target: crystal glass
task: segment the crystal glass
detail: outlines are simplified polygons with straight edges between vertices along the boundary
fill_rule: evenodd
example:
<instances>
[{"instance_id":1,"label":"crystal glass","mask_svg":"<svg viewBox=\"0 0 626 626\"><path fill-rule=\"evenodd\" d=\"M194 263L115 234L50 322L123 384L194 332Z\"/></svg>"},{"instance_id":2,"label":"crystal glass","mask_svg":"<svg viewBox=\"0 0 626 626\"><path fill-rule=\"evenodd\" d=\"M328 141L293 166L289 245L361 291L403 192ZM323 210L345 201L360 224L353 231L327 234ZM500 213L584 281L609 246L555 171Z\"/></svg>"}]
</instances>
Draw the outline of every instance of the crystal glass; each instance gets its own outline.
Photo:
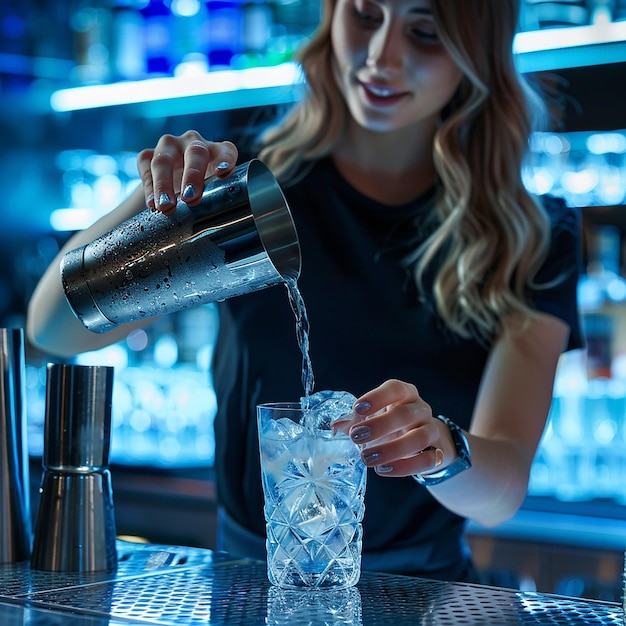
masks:
<instances>
[{"instance_id":1,"label":"crystal glass","mask_svg":"<svg viewBox=\"0 0 626 626\"><path fill-rule=\"evenodd\" d=\"M343 433L334 434L329 425L318 427L312 419L307 423L307 412L299 403L271 403L257 406L262 478L265 500L266 538L268 577L272 584L285 589L310 588L347 588L357 584L360 574L366 469L361 460L359 448Z\"/></svg>"}]
</instances>

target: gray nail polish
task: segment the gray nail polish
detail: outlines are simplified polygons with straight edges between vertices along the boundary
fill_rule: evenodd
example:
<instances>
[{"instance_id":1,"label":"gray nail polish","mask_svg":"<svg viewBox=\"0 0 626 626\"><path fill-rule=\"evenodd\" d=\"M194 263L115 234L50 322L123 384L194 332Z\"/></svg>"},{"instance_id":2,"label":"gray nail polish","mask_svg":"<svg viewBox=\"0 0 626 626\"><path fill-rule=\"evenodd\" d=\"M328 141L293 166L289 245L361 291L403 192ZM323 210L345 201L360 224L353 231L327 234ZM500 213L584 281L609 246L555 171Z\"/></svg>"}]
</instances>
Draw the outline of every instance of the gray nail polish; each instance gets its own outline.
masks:
<instances>
[{"instance_id":1,"label":"gray nail polish","mask_svg":"<svg viewBox=\"0 0 626 626\"><path fill-rule=\"evenodd\" d=\"M364 455L363 456L363 460L367 462L375 461L381 457L381 453L376 451L375 452L371 452Z\"/></svg>"},{"instance_id":2,"label":"gray nail polish","mask_svg":"<svg viewBox=\"0 0 626 626\"><path fill-rule=\"evenodd\" d=\"M365 402L361 402L357 403L354 407L354 411L359 415L363 415L368 413L367 412L371 409L371 405L369 402L363 401Z\"/></svg>"},{"instance_id":3,"label":"gray nail polish","mask_svg":"<svg viewBox=\"0 0 626 626\"><path fill-rule=\"evenodd\" d=\"M158 204L160 206L168 204L172 203L171 202L169 195L165 193L163 193L159 195Z\"/></svg>"},{"instance_id":4,"label":"gray nail polish","mask_svg":"<svg viewBox=\"0 0 626 626\"><path fill-rule=\"evenodd\" d=\"M183 197L187 199L192 198L195 194L195 189L194 185L190 184L188 184L185 188L183 193Z\"/></svg>"},{"instance_id":5,"label":"gray nail polish","mask_svg":"<svg viewBox=\"0 0 626 626\"><path fill-rule=\"evenodd\" d=\"M228 169L230 165L228 162L224 161L222 161L216 165L216 169L219 170L224 170Z\"/></svg>"},{"instance_id":6,"label":"gray nail polish","mask_svg":"<svg viewBox=\"0 0 626 626\"><path fill-rule=\"evenodd\" d=\"M350 432L350 436L352 440L356 442L364 440L370 437L371 433L371 429L366 426L355 426Z\"/></svg>"},{"instance_id":7,"label":"gray nail polish","mask_svg":"<svg viewBox=\"0 0 626 626\"><path fill-rule=\"evenodd\" d=\"M375 467L375 471L379 474L389 473L389 472L393 471L393 466L389 465L380 465Z\"/></svg>"}]
</instances>

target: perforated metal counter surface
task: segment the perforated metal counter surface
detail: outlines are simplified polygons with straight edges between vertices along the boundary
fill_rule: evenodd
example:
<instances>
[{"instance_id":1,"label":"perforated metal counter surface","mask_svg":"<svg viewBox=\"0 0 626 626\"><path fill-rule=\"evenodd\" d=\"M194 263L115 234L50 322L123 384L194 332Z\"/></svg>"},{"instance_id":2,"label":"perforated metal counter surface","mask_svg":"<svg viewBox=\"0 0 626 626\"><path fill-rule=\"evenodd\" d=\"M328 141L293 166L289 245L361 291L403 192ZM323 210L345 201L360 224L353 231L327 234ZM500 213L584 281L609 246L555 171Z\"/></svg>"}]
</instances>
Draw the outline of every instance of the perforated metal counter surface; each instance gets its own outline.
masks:
<instances>
[{"instance_id":1,"label":"perforated metal counter surface","mask_svg":"<svg viewBox=\"0 0 626 626\"><path fill-rule=\"evenodd\" d=\"M183 547L135 544L119 541L118 546L119 567L116 573L70 574L32 571L27 563L0 566L0 626L72 626L183 625L213 624L220 625L331 625L349 624L353 626L402 625L472 626L528 624L584 626L598 624L623 626L623 610L617 604L459 583L447 583L414 578L364 572L357 588L341 591L283 591L271 586L266 577L265 562L235 559L225 553Z\"/></svg>"}]
</instances>

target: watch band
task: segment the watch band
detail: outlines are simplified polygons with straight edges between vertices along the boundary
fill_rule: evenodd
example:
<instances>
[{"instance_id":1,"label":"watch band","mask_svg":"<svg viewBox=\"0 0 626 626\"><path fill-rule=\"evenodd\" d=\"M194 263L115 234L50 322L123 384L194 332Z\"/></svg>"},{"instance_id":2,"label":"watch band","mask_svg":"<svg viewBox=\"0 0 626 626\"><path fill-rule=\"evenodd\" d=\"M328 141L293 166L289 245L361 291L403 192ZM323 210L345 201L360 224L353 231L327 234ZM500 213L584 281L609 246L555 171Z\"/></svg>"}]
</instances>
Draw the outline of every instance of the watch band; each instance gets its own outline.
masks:
<instances>
[{"instance_id":1,"label":"watch band","mask_svg":"<svg viewBox=\"0 0 626 626\"><path fill-rule=\"evenodd\" d=\"M470 446L467 438L465 434L458 425L443 415L434 416L441 421L449 428L457 454L457 458L449 465L441 470L426 474L416 474L412 477L420 484L426 486L433 486L439 484L460 473L470 468L472 464Z\"/></svg>"}]
</instances>

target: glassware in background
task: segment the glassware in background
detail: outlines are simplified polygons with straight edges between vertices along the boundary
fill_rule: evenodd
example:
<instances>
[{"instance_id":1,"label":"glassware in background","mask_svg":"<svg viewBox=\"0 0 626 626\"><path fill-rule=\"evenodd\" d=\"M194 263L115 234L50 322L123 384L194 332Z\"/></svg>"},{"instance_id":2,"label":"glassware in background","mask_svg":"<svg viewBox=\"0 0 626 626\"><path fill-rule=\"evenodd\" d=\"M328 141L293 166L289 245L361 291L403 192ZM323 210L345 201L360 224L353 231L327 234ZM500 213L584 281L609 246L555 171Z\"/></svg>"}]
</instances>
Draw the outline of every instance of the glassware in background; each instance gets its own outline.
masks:
<instances>
[{"instance_id":1,"label":"glassware in background","mask_svg":"<svg viewBox=\"0 0 626 626\"><path fill-rule=\"evenodd\" d=\"M564 198L569 205L578 207L619 205L626 200L626 133L623 129L607 132L580 131L565 133L537 132L532 135L530 144L531 150L529 160L524 171L524 183L531 192L541 195L548 194Z\"/></svg>"},{"instance_id":2,"label":"glassware in background","mask_svg":"<svg viewBox=\"0 0 626 626\"><path fill-rule=\"evenodd\" d=\"M591 226L585 230L587 254L587 265L585 273L581 276L578 289L578 297L581 309L586 314L608 314L602 309L607 305L624 302L626 298L626 281L621 274L621 234L618 227L610 225L603 224Z\"/></svg>"},{"instance_id":3,"label":"glassware in background","mask_svg":"<svg viewBox=\"0 0 626 626\"><path fill-rule=\"evenodd\" d=\"M623 480L626 473L626 378L616 376L588 378L584 351L573 351L562 356L555 385L553 399L547 426L532 466L529 495L552 496L562 501L575 502L590 501L596 499L626 503L626 485Z\"/></svg>"},{"instance_id":4,"label":"glassware in background","mask_svg":"<svg viewBox=\"0 0 626 626\"><path fill-rule=\"evenodd\" d=\"M36 570L71 572L115 571L117 567L116 531L109 461L113 367L66 365L50 363L47 368L46 409L44 438L43 473L38 514L35 527L31 566Z\"/></svg>"},{"instance_id":5,"label":"glassware in background","mask_svg":"<svg viewBox=\"0 0 626 626\"><path fill-rule=\"evenodd\" d=\"M29 559L31 554L31 530L28 458L26 440L26 421L24 376L25 370L24 337L22 329L14 329L0 328L0 529L0 564L19 562Z\"/></svg>"},{"instance_id":6,"label":"glassware in background","mask_svg":"<svg viewBox=\"0 0 626 626\"><path fill-rule=\"evenodd\" d=\"M361 567L362 523L367 472L358 447L342 432L333 435L329 422L350 413L355 398L351 396L332 405L324 425L317 424L318 411L303 409L301 403L282 403L262 404L257 407L262 479L265 499L266 538L268 577L272 584L285 589L310 588L318 589L351 587L359 581Z\"/></svg>"},{"instance_id":7,"label":"glassware in background","mask_svg":"<svg viewBox=\"0 0 626 626\"><path fill-rule=\"evenodd\" d=\"M573 351L562 355L554 388L552 404L545 433L538 451L532 471L529 492L555 496L560 499L569 501L586 499L592 497L588 490L589 482L581 477L587 473L584 464L584 458L591 453L586 445L588 442L586 433L585 404L588 383L585 366L586 360L584 351ZM539 478L541 487L537 489ZM544 474L540 475L539 471L543 470Z\"/></svg>"}]
</instances>

